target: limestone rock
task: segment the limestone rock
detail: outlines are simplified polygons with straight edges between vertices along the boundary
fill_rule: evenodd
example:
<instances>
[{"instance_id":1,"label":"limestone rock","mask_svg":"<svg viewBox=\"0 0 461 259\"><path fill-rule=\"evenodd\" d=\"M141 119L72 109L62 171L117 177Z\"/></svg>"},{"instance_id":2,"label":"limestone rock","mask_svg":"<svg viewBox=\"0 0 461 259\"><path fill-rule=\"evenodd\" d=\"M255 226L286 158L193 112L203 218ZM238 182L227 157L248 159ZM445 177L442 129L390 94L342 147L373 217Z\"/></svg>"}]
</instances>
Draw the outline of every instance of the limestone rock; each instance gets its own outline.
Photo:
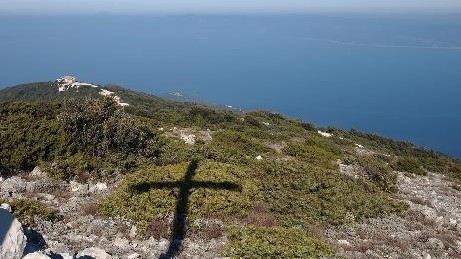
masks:
<instances>
[{"instance_id":1,"label":"limestone rock","mask_svg":"<svg viewBox=\"0 0 461 259\"><path fill-rule=\"evenodd\" d=\"M59 253L58 255L63 259L74 259L74 257L68 253Z\"/></svg>"},{"instance_id":2,"label":"limestone rock","mask_svg":"<svg viewBox=\"0 0 461 259\"><path fill-rule=\"evenodd\" d=\"M431 248L438 249L444 249L444 245L442 241L436 238L429 238L427 242L427 243Z\"/></svg>"},{"instance_id":3,"label":"limestone rock","mask_svg":"<svg viewBox=\"0 0 461 259\"><path fill-rule=\"evenodd\" d=\"M41 170L37 165L30 173L29 175L32 177L37 178L46 178L47 176L47 174Z\"/></svg>"},{"instance_id":4,"label":"limestone rock","mask_svg":"<svg viewBox=\"0 0 461 259\"><path fill-rule=\"evenodd\" d=\"M457 240L456 242L455 240L456 246L456 252L460 254L461 254L461 241Z\"/></svg>"},{"instance_id":5,"label":"limestone rock","mask_svg":"<svg viewBox=\"0 0 461 259\"><path fill-rule=\"evenodd\" d=\"M127 255L127 259L135 259L140 258L140 255L138 253L134 253L132 254L128 256Z\"/></svg>"},{"instance_id":6,"label":"limestone rock","mask_svg":"<svg viewBox=\"0 0 461 259\"><path fill-rule=\"evenodd\" d=\"M18 259L22 258L26 244L27 240L25 235L24 235L21 223L6 209L0 207L0 241L0 258Z\"/></svg>"},{"instance_id":7,"label":"limestone rock","mask_svg":"<svg viewBox=\"0 0 461 259\"><path fill-rule=\"evenodd\" d=\"M70 187L71 191L81 195L84 195L88 193L89 191L89 185L87 184L81 184L75 181L70 181Z\"/></svg>"},{"instance_id":8,"label":"limestone rock","mask_svg":"<svg viewBox=\"0 0 461 259\"><path fill-rule=\"evenodd\" d=\"M79 258L86 259L89 257L91 258L100 259L111 259L112 257L107 252L100 248L96 247L90 247L92 248L87 248L77 254L76 258L79 259Z\"/></svg>"},{"instance_id":9,"label":"limestone rock","mask_svg":"<svg viewBox=\"0 0 461 259\"><path fill-rule=\"evenodd\" d=\"M13 193L24 193L26 190L26 183L22 178L15 176L8 178L2 182L1 186L1 190L2 192Z\"/></svg>"},{"instance_id":10,"label":"limestone rock","mask_svg":"<svg viewBox=\"0 0 461 259\"><path fill-rule=\"evenodd\" d=\"M99 182L94 185L91 185L89 188L89 192L93 193L97 192L101 192L106 190L108 188L106 183L101 183Z\"/></svg>"},{"instance_id":11,"label":"limestone rock","mask_svg":"<svg viewBox=\"0 0 461 259\"><path fill-rule=\"evenodd\" d=\"M35 192L36 188L36 186L35 182L26 182L26 191L27 193L31 193Z\"/></svg>"},{"instance_id":12,"label":"limestone rock","mask_svg":"<svg viewBox=\"0 0 461 259\"><path fill-rule=\"evenodd\" d=\"M24 259L51 259L50 257L46 255L39 251L37 252L31 253L26 255L26 256L22 258Z\"/></svg>"},{"instance_id":13,"label":"limestone rock","mask_svg":"<svg viewBox=\"0 0 461 259\"><path fill-rule=\"evenodd\" d=\"M344 239L340 239L342 240L338 240L338 244L342 246L350 246L350 242Z\"/></svg>"},{"instance_id":14,"label":"limestone rock","mask_svg":"<svg viewBox=\"0 0 461 259\"><path fill-rule=\"evenodd\" d=\"M137 234L137 230L136 226L132 226L132 228L131 228L129 233L129 237L133 239L135 238Z\"/></svg>"},{"instance_id":15,"label":"limestone rock","mask_svg":"<svg viewBox=\"0 0 461 259\"><path fill-rule=\"evenodd\" d=\"M10 205L5 203L4 203L0 205L0 208L6 210L11 213L12 213L12 209Z\"/></svg>"}]
</instances>

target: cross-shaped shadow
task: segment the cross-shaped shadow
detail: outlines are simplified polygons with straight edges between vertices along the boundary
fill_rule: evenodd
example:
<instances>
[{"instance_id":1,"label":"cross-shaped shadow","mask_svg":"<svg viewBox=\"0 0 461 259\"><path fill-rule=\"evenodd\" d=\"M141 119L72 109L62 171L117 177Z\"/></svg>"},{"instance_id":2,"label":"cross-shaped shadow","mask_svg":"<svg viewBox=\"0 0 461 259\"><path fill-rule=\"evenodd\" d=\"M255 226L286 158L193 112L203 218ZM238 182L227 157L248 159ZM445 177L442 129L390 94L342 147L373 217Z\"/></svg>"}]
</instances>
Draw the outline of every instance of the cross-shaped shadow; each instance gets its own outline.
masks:
<instances>
[{"instance_id":1,"label":"cross-shaped shadow","mask_svg":"<svg viewBox=\"0 0 461 259\"><path fill-rule=\"evenodd\" d=\"M222 182L200 181L194 181L192 180L196 173L198 162L197 160L192 160L188 166L186 173L183 179L179 181L165 182L146 182L131 186L132 190L139 193L142 192L147 192L152 189L162 189L179 188L179 196L176 205L176 209L173 223L172 234L169 246L167 252L163 253L160 258L165 259L169 259L174 257L179 254L186 231L186 224L188 212L189 198L192 188L204 188L222 190L241 191L241 186L237 184L227 181Z\"/></svg>"}]
</instances>

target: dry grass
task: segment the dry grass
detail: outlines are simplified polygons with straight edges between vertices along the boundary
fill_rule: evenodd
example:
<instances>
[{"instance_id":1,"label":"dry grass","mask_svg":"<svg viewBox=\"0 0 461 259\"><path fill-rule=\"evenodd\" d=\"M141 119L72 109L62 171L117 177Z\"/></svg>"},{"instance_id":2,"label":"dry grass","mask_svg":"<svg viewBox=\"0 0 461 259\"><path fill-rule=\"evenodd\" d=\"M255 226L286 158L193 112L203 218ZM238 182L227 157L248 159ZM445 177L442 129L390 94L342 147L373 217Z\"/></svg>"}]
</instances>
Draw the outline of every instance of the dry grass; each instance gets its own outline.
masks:
<instances>
[{"instance_id":1,"label":"dry grass","mask_svg":"<svg viewBox=\"0 0 461 259\"><path fill-rule=\"evenodd\" d=\"M188 236L193 237L199 239L209 240L222 237L224 234L224 232L222 224L219 224L215 222L208 222L205 224L203 224L199 226L195 226L188 228Z\"/></svg>"},{"instance_id":2,"label":"dry grass","mask_svg":"<svg viewBox=\"0 0 461 259\"><path fill-rule=\"evenodd\" d=\"M94 215L92 216L98 215L98 204L95 202L89 202L82 205L81 209L82 215Z\"/></svg>"},{"instance_id":3,"label":"dry grass","mask_svg":"<svg viewBox=\"0 0 461 259\"><path fill-rule=\"evenodd\" d=\"M267 205L261 202L256 202L253 206L251 210L249 211L248 216L244 219L244 223L254 225L268 227L272 227L276 225L277 225L276 219L275 218L270 211Z\"/></svg>"},{"instance_id":4,"label":"dry grass","mask_svg":"<svg viewBox=\"0 0 461 259\"><path fill-rule=\"evenodd\" d=\"M163 218L164 219L158 219L154 220L149 224L144 233L145 238L146 237L152 237L156 239L164 238L168 238L170 237L171 229L170 225L167 219Z\"/></svg>"}]
</instances>

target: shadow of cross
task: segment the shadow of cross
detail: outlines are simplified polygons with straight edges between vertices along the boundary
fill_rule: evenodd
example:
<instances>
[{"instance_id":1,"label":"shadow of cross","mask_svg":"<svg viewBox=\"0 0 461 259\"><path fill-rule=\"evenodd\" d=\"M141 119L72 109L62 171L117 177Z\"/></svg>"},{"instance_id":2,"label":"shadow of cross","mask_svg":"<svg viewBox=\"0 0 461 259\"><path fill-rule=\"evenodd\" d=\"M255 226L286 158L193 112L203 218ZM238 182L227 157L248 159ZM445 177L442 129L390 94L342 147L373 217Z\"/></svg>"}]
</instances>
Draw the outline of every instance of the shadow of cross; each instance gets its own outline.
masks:
<instances>
[{"instance_id":1,"label":"shadow of cross","mask_svg":"<svg viewBox=\"0 0 461 259\"><path fill-rule=\"evenodd\" d=\"M172 258L179 254L186 231L186 224L188 212L189 201L189 197L191 193L191 189L202 188L221 190L241 191L241 186L237 184L227 181L222 182L202 181L194 181L193 178L195 176L198 165L198 160L192 160L188 166L187 170L183 179L179 181L165 182L150 182L137 184L131 187L135 192L146 192L152 189L162 189L179 188L179 196L176 205L176 209L173 223L172 234L169 246L167 252L164 253L159 257L163 259Z\"/></svg>"}]
</instances>

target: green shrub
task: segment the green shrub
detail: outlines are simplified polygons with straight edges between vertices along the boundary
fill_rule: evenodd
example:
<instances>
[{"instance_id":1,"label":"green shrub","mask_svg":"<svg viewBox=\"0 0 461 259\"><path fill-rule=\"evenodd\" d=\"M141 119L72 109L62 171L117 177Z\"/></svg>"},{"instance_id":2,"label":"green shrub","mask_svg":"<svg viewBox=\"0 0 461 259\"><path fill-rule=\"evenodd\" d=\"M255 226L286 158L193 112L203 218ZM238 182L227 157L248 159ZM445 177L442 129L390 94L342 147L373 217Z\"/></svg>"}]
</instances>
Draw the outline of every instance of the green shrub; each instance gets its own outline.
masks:
<instances>
[{"instance_id":1,"label":"green shrub","mask_svg":"<svg viewBox=\"0 0 461 259\"><path fill-rule=\"evenodd\" d=\"M392 164L392 168L397 171L406 172L419 175L424 175L428 174L426 172L421 165L421 163L417 158L411 157L399 157L397 161L396 162Z\"/></svg>"},{"instance_id":2,"label":"green shrub","mask_svg":"<svg viewBox=\"0 0 461 259\"><path fill-rule=\"evenodd\" d=\"M239 132L229 130L217 131L213 136L213 140L209 144L209 148L214 151L214 156L217 161L226 162L230 162L240 164L246 164L250 162L255 160L258 155L264 155L273 152L272 149L264 145L257 140L252 139Z\"/></svg>"},{"instance_id":3,"label":"green shrub","mask_svg":"<svg viewBox=\"0 0 461 259\"><path fill-rule=\"evenodd\" d=\"M38 160L51 158L61 147L62 141L65 137L64 133L61 129L61 126L55 119L58 106L54 104L47 104L41 103L33 104L14 102L16 103L3 103L0 107L0 162L6 175L11 175L18 171L31 170L36 164Z\"/></svg>"},{"instance_id":4,"label":"green shrub","mask_svg":"<svg viewBox=\"0 0 461 259\"><path fill-rule=\"evenodd\" d=\"M312 236L301 230L290 228L274 227L270 228L266 227L246 226L247 227L235 226L227 226L228 237L228 241L225 246L223 255L232 258L309 258L320 257L328 255L332 255L334 251L332 247L324 241Z\"/></svg>"},{"instance_id":5,"label":"green shrub","mask_svg":"<svg viewBox=\"0 0 461 259\"><path fill-rule=\"evenodd\" d=\"M299 162L295 163L289 162L266 163L261 174L254 177L260 180L261 184L260 189L264 196L264 200L281 225L286 226L295 226L300 225L305 227L314 222L338 225L351 221L360 221L366 218L375 217L384 213L397 213L407 209L404 204L395 200L388 194L379 190L379 188L370 188L366 185L360 184L337 171L327 170L304 163Z\"/></svg>"},{"instance_id":6,"label":"green shrub","mask_svg":"<svg viewBox=\"0 0 461 259\"><path fill-rule=\"evenodd\" d=\"M70 179L85 172L89 172L96 176L101 176L103 171L108 172L114 171L125 172L145 162L153 161L159 157L161 143L153 132L137 118L126 113L110 98L105 99L68 100L62 104L52 103L26 103L18 102L1 104L0 112L0 164L5 175L11 175L23 171L30 171L38 164L47 165L51 176L62 179Z\"/></svg>"},{"instance_id":7,"label":"green shrub","mask_svg":"<svg viewBox=\"0 0 461 259\"><path fill-rule=\"evenodd\" d=\"M14 216L20 221L23 225L32 227L36 226L36 217L42 220L52 221L56 220L58 216L56 211L47 207L47 206L40 202L22 199L0 199L0 203L8 203L12 208Z\"/></svg>"},{"instance_id":8,"label":"green shrub","mask_svg":"<svg viewBox=\"0 0 461 259\"><path fill-rule=\"evenodd\" d=\"M101 212L110 216L123 216L136 222L141 229L145 229L151 221L166 215L173 214L178 200L179 188L188 168L187 162L175 165L157 166L141 169L131 174L127 175L115 192L102 201L100 205ZM259 194L257 186L253 180L245 177L245 172L242 168L230 165L208 161L199 162L195 177L192 178L193 183L189 199L190 219L203 218L219 218L226 219L230 217L237 218L243 218L252 204L253 200L257 198Z\"/></svg>"},{"instance_id":9,"label":"green shrub","mask_svg":"<svg viewBox=\"0 0 461 259\"><path fill-rule=\"evenodd\" d=\"M338 165L334 162L339 156L340 150L336 148L333 144L319 140L314 137L308 139L303 142L289 142L287 146L282 150L284 154L294 157L301 161L305 162L312 165L327 169L337 169Z\"/></svg>"},{"instance_id":10,"label":"green shrub","mask_svg":"<svg viewBox=\"0 0 461 259\"><path fill-rule=\"evenodd\" d=\"M388 165L382 160L376 157L372 156L357 157L357 162L364 170L370 180L375 184L382 190L388 192L396 192L397 190L396 183L397 185L397 173L393 172L392 168Z\"/></svg>"}]
</instances>

